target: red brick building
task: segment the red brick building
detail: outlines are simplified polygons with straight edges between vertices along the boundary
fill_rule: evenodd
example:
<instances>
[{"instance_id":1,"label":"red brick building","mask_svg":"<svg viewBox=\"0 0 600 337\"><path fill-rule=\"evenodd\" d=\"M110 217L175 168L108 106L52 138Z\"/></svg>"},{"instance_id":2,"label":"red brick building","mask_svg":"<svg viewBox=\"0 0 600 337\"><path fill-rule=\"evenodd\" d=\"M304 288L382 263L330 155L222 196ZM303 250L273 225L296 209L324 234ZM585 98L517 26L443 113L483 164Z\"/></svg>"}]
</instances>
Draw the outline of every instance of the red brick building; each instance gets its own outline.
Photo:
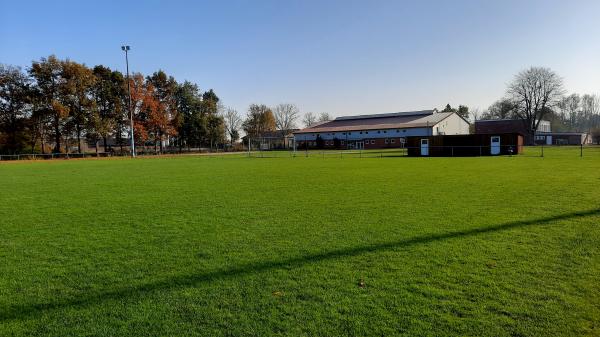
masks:
<instances>
[{"instance_id":1,"label":"red brick building","mask_svg":"<svg viewBox=\"0 0 600 337\"><path fill-rule=\"evenodd\" d=\"M525 144L532 144L536 141L534 137L532 140L532 136L528 133L526 123L520 119L503 119L501 120L479 120L475 121L475 134L492 134L515 133L521 134L524 138ZM537 129L536 135L551 132L550 121L541 120Z\"/></svg>"}]
</instances>

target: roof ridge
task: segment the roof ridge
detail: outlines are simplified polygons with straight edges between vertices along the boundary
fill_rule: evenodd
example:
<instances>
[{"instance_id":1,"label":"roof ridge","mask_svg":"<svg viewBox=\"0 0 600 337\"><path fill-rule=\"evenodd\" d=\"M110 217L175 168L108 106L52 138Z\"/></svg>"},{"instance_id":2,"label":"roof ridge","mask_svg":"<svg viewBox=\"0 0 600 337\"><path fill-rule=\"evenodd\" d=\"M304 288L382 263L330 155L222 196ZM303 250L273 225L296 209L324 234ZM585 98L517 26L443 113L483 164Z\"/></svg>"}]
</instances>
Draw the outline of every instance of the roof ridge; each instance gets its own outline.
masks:
<instances>
[{"instance_id":1,"label":"roof ridge","mask_svg":"<svg viewBox=\"0 0 600 337\"><path fill-rule=\"evenodd\" d=\"M407 116L430 115L432 114L437 110L433 109L427 110L419 110L415 111L395 112L390 113L370 114L358 115L342 116L338 117L333 120L341 120L364 119L379 118L394 117Z\"/></svg>"}]
</instances>

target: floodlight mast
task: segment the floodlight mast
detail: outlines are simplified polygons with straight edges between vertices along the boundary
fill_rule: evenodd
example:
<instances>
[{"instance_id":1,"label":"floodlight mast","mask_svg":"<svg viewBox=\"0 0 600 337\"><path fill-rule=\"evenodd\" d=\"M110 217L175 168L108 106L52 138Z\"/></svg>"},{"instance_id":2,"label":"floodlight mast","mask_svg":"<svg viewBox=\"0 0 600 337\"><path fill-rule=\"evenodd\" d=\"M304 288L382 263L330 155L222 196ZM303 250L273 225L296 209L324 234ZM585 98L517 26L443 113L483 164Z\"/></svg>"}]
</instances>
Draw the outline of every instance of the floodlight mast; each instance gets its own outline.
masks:
<instances>
[{"instance_id":1,"label":"floodlight mast","mask_svg":"<svg viewBox=\"0 0 600 337\"><path fill-rule=\"evenodd\" d=\"M128 52L130 49L130 45L124 45L120 48L125 52L126 62L126 75L128 95L128 108L130 123L130 127L131 149L131 156L134 157L136 156L135 148L134 133L133 113L131 109L131 103L130 84L129 77L128 56Z\"/></svg>"}]
</instances>

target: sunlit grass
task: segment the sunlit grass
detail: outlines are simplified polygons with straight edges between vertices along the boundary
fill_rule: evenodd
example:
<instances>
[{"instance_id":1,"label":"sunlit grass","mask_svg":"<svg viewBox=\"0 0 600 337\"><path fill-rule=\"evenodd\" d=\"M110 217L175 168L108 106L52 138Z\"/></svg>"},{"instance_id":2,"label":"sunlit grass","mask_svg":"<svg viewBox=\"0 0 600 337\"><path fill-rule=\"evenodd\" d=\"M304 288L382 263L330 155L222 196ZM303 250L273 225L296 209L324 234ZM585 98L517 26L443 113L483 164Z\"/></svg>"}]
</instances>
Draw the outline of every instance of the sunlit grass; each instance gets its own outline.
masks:
<instances>
[{"instance_id":1,"label":"sunlit grass","mask_svg":"<svg viewBox=\"0 0 600 337\"><path fill-rule=\"evenodd\" d=\"M317 155L273 158L217 157L179 157L38 162L0 165L0 336L62 335L138 336L341 335L569 336L598 334L600 327L600 152L585 152L581 159L574 148L552 148L542 158L534 155L472 158L360 158Z\"/></svg>"}]
</instances>

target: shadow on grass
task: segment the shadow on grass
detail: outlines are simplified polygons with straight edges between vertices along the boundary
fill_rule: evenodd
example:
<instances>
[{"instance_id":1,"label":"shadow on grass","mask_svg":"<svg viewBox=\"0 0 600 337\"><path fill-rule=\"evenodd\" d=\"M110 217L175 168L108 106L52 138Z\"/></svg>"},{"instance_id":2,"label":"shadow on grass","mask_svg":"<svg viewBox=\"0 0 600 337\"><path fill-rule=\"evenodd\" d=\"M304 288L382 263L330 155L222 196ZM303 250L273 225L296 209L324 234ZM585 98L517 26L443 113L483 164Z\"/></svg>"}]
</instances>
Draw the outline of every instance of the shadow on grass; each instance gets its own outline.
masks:
<instances>
[{"instance_id":1,"label":"shadow on grass","mask_svg":"<svg viewBox=\"0 0 600 337\"><path fill-rule=\"evenodd\" d=\"M292 258L279 261L270 261L246 264L233 268L202 273L183 275L141 285L131 286L82 296L78 298L61 300L50 303L29 304L12 306L0 311L0 321L6 321L25 318L48 311L72 307L81 307L109 300L116 300L160 290L166 290L193 286L200 283L272 270L277 269L287 269L328 260L355 256L366 253L390 250L454 238L466 237L535 225L542 225L557 221L600 215L600 209L569 213L555 216L523 221L517 221L491 226L439 234L431 234L392 242L335 250L327 252Z\"/></svg>"}]
</instances>

